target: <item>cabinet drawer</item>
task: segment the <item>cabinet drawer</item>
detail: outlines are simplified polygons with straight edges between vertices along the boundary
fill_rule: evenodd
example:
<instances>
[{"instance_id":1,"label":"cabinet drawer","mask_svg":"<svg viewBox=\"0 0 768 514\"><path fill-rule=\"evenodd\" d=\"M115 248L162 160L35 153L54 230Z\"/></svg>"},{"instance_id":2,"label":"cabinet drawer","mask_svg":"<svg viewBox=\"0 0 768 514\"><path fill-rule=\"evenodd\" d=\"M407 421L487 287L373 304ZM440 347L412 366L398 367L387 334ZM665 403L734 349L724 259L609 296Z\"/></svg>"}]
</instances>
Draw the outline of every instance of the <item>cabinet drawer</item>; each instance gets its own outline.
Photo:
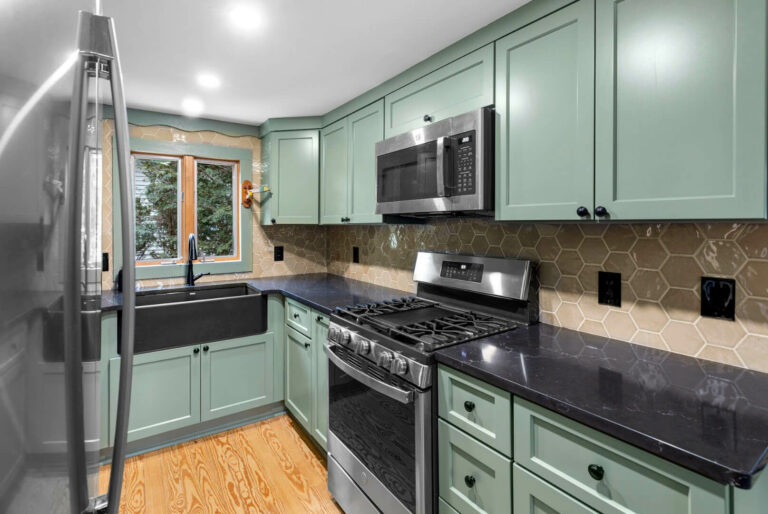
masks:
<instances>
[{"instance_id":1,"label":"cabinet drawer","mask_svg":"<svg viewBox=\"0 0 768 514\"><path fill-rule=\"evenodd\" d=\"M513 512L520 513L528 512L532 513L539 512L553 514L597 514L597 511L590 508L517 465L513 463Z\"/></svg>"},{"instance_id":2,"label":"cabinet drawer","mask_svg":"<svg viewBox=\"0 0 768 514\"><path fill-rule=\"evenodd\" d=\"M297 331L311 338L311 323L312 317L310 308L302 304L290 299L286 299L286 324Z\"/></svg>"},{"instance_id":3,"label":"cabinet drawer","mask_svg":"<svg viewBox=\"0 0 768 514\"><path fill-rule=\"evenodd\" d=\"M511 513L511 461L507 458L442 420L438 420L439 480L439 495L457 511L462 514L475 513Z\"/></svg>"},{"instance_id":4,"label":"cabinet drawer","mask_svg":"<svg viewBox=\"0 0 768 514\"><path fill-rule=\"evenodd\" d=\"M671 512L683 514L723 514L728 512L726 497L728 488L703 477L519 398L514 399L514 441L516 462L561 489L597 510L606 513L648 513ZM590 473L589 466L596 466Z\"/></svg>"},{"instance_id":5,"label":"cabinet drawer","mask_svg":"<svg viewBox=\"0 0 768 514\"><path fill-rule=\"evenodd\" d=\"M439 498L438 510L438 514L458 514L458 511L457 511L452 507L444 500L441 498Z\"/></svg>"},{"instance_id":6,"label":"cabinet drawer","mask_svg":"<svg viewBox=\"0 0 768 514\"><path fill-rule=\"evenodd\" d=\"M511 394L496 387L442 365L438 368L438 413L442 418L508 457L512 457L512 436L511 432L512 416L512 405Z\"/></svg>"},{"instance_id":7,"label":"cabinet drawer","mask_svg":"<svg viewBox=\"0 0 768 514\"><path fill-rule=\"evenodd\" d=\"M489 44L409 84L385 97L385 137L389 137L422 127L430 123L489 105L494 103L494 67L493 44ZM431 118L425 121L425 115Z\"/></svg>"}]
</instances>

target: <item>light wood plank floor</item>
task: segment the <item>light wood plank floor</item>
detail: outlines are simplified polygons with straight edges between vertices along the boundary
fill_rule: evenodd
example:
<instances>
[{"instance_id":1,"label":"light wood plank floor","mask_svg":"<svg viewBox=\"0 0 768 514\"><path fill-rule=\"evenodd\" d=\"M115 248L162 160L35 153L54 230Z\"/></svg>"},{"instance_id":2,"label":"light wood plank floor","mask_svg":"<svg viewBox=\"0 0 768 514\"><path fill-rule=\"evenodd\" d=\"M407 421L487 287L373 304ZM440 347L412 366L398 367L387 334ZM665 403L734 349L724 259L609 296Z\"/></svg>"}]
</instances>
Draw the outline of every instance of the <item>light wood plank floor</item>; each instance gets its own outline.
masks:
<instances>
[{"instance_id":1,"label":"light wood plank floor","mask_svg":"<svg viewBox=\"0 0 768 514\"><path fill-rule=\"evenodd\" d=\"M244 512L285 513L341 513L331 497L326 486L327 475L323 456L318 452L288 415L282 415L264 421L130 458L126 461L120 513L239 513ZM109 466L103 466L100 472L100 489L105 493L108 485Z\"/></svg>"}]
</instances>

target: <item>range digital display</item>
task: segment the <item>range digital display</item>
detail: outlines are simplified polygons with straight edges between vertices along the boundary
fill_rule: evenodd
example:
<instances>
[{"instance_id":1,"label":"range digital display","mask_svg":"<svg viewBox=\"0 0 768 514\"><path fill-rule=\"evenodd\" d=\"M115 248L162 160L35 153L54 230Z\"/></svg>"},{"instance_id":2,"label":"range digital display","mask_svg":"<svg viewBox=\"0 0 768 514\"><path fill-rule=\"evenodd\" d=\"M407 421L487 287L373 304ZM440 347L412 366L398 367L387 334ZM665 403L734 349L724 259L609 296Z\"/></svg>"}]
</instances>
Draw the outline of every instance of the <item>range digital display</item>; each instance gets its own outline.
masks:
<instances>
[{"instance_id":1,"label":"range digital display","mask_svg":"<svg viewBox=\"0 0 768 514\"><path fill-rule=\"evenodd\" d=\"M440 274L441 277L480 283L482 280L484 264L447 261L443 261Z\"/></svg>"}]
</instances>

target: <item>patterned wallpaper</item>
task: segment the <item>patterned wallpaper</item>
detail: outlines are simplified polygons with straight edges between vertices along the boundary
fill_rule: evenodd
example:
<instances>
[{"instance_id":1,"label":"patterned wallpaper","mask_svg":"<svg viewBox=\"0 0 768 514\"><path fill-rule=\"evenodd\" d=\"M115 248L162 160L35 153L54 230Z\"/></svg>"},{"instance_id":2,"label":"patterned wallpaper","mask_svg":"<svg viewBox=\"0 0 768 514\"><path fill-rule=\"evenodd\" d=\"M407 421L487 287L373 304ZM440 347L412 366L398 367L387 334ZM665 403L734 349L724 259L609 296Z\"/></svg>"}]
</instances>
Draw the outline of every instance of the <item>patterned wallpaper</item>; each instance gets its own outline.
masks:
<instances>
[{"instance_id":1,"label":"patterned wallpaper","mask_svg":"<svg viewBox=\"0 0 768 514\"><path fill-rule=\"evenodd\" d=\"M425 225L334 227L328 228L329 272L410 291L414 290L411 274L416 252L423 249L482 255L529 258L539 262L540 294L540 318L543 322L711 360L768 372L768 225L743 224L521 224L474 220L437 220ZM700 317L699 312L700 279L702 275L736 278L737 287L736 322ZM597 273L600 269L622 273L622 307L615 308L597 304ZM360 264L352 264L352 246L360 246Z\"/></svg>"},{"instance_id":2,"label":"patterned wallpaper","mask_svg":"<svg viewBox=\"0 0 768 514\"><path fill-rule=\"evenodd\" d=\"M293 274L326 272L326 232L315 226L261 226L259 220L260 214L257 206L251 209L252 225L253 271L249 273L224 274L202 277L199 282L213 281ZM253 150L253 183L260 183L260 139L251 136L231 137L210 131L188 132L165 126L140 127L131 125L130 137L244 148ZM102 243L103 251L110 254L110 263L114 262L112 258L113 245L112 236L112 135L114 131L112 120L106 120L104 124L102 143L103 191L102 204L103 214ZM139 287L182 284L185 278L141 280ZM273 248L277 245L284 246L284 261L273 262ZM102 288L109 289L113 287L112 273L107 271L102 277Z\"/></svg>"},{"instance_id":3,"label":"patterned wallpaper","mask_svg":"<svg viewBox=\"0 0 768 514\"><path fill-rule=\"evenodd\" d=\"M768 224L524 224L468 219L433 220L421 225L333 226L260 226L258 208L252 209L253 237L253 273L207 276L200 281L211 281L325 271L411 292L415 290L411 275L417 252L421 249L479 255L529 258L539 263L540 319L544 322L734 365L768 372ZM254 183L260 180L260 140L252 136L231 137L213 132L187 132L167 127L131 127L131 136L169 141L183 141L253 149L254 157ZM699 278L704 275L736 278L737 286L736 322L703 318L699 314ZM105 121L103 143L103 248L112 255L112 122ZM622 306L618 309L597 304L596 282L599 269L622 273ZM141 287L184 283L182 278L141 281ZM285 261L273 262L273 246L284 245ZM359 246L361 263L352 263L352 246ZM103 274L103 288L112 288L111 272Z\"/></svg>"}]
</instances>

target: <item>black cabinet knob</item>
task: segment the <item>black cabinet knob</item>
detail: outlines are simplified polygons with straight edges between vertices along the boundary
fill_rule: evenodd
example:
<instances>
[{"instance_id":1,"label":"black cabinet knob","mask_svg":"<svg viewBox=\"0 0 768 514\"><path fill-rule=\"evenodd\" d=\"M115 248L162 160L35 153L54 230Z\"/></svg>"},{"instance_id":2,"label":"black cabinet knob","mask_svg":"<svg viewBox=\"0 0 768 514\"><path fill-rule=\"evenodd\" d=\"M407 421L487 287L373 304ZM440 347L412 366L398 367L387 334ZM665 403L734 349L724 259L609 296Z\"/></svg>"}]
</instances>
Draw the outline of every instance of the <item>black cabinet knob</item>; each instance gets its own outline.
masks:
<instances>
[{"instance_id":1,"label":"black cabinet knob","mask_svg":"<svg viewBox=\"0 0 768 514\"><path fill-rule=\"evenodd\" d=\"M475 409L475 405L474 402L470 401L465 401L464 403L464 407L467 412L471 412Z\"/></svg>"},{"instance_id":2,"label":"black cabinet knob","mask_svg":"<svg viewBox=\"0 0 768 514\"><path fill-rule=\"evenodd\" d=\"M316 319L317 322L321 322L322 321L322 317L321 316L317 316Z\"/></svg>"},{"instance_id":3,"label":"black cabinet knob","mask_svg":"<svg viewBox=\"0 0 768 514\"><path fill-rule=\"evenodd\" d=\"M595 215L598 217L604 217L608 215L608 213L607 209L603 206L597 206L595 209Z\"/></svg>"},{"instance_id":4,"label":"black cabinet knob","mask_svg":"<svg viewBox=\"0 0 768 514\"><path fill-rule=\"evenodd\" d=\"M425 114L423 118L423 121L426 122L431 122L433 118L429 114Z\"/></svg>"},{"instance_id":5,"label":"black cabinet knob","mask_svg":"<svg viewBox=\"0 0 768 514\"><path fill-rule=\"evenodd\" d=\"M588 467L588 472L591 477L595 480L599 481L603 479L604 475L604 470L601 466L594 464L590 464Z\"/></svg>"},{"instance_id":6,"label":"black cabinet knob","mask_svg":"<svg viewBox=\"0 0 768 514\"><path fill-rule=\"evenodd\" d=\"M198 354L200 351L200 349L198 348L194 348L193 351L194 354Z\"/></svg>"},{"instance_id":7,"label":"black cabinet knob","mask_svg":"<svg viewBox=\"0 0 768 514\"><path fill-rule=\"evenodd\" d=\"M304 346L305 348L309 348L310 347L310 343L306 342L305 341Z\"/></svg>"},{"instance_id":8,"label":"black cabinet knob","mask_svg":"<svg viewBox=\"0 0 768 514\"><path fill-rule=\"evenodd\" d=\"M294 319L297 319L301 316L297 313L294 313L293 316Z\"/></svg>"},{"instance_id":9,"label":"black cabinet knob","mask_svg":"<svg viewBox=\"0 0 768 514\"><path fill-rule=\"evenodd\" d=\"M273 218L270 220L272 224L276 224L276 220L277 219Z\"/></svg>"},{"instance_id":10,"label":"black cabinet knob","mask_svg":"<svg viewBox=\"0 0 768 514\"><path fill-rule=\"evenodd\" d=\"M576 212L578 216L583 218L589 216L589 210L586 206L581 206L577 208Z\"/></svg>"},{"instance_id":11,"label":"black cabinet knob","mask_svg":"<svg viewBox=\"0 0 768 514\"><path fill-rule=\"evenodd\" d=\"M202 347L204 352L208 352L209 351L209 347L210 346L206 345Z\"/></svg>"},{"instance_id":12,"label":"black cabinet knob","mask_svg":"<svg viewBox=\"0 0 768 514\"><path fill-rule=\"evenodd\" d=\"M475 485L476 479L471 475L467 475L464 477L464 481L467 487L471 488Z\"/></svg>"}]
</instances>

